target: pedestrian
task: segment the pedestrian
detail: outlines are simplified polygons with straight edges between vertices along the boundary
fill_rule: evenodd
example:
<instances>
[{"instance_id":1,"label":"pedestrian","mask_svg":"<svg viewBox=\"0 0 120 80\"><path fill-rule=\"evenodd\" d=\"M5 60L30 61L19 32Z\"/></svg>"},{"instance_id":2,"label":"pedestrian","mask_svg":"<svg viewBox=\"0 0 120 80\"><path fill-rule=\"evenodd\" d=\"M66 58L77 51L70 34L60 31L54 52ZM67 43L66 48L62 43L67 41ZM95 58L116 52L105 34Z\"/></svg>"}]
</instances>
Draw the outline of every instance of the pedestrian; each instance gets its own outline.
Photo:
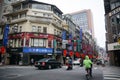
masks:
<instances>
[{"instance_id":1,"label":"pedestrian","mask_svg":"<svg viewBox=\"0 0 120 80\"><path fill-rule=\"evenodd\" d=\"M34 65L34 59L32 57L31 62L31 66Z\"/></svg>"}]
</instances>

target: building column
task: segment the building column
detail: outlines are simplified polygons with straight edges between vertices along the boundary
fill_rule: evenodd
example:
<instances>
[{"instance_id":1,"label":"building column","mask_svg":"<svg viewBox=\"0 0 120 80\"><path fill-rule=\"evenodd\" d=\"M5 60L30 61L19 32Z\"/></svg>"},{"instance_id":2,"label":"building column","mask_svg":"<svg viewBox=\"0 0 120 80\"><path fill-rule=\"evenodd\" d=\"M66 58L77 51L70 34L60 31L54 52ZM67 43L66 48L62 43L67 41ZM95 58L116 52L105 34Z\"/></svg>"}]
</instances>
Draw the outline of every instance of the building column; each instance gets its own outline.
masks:
<instances>
[{"instance_id":1,"label":"building column","mask_svg":"<svg viewBox=\"0 0 120 80\"><path fill-rule=\"evenodd\" d=\"M27 46L26 45L26 37L24 37L23 42L23 47Z\"/></svg>"}]
</instances>

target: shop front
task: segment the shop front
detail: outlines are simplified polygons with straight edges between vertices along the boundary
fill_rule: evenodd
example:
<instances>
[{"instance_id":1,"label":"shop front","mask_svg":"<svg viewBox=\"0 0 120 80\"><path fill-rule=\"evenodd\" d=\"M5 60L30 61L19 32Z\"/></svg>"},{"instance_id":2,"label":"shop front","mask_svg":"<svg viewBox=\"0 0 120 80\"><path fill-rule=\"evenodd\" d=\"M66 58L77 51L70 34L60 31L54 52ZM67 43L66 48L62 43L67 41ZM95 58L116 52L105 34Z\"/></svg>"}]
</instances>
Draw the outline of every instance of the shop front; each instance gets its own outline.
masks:
<instances>
[{"instance_id":1,"label":"shop front","mask_svg":"<svg viewBox=\"0 0 120 80\"><path fill-rule=\"evenodd\" d=\"M31 63L31 59L35 60L34 61L34 62L39 60L43 58L53 57L53 48L41 48L35 47L37 48L33 47L34 48L30 47L24 47L23 50L23 58L22 62L23 60L23 65L29 65Z\"/></svg>"},{"instance_id":2,"label":"shop front","mask_svg":"<svg viewBox=\"0 0 120 80\"><path fill-rule=\"evenodd\" d=\"M7 63L11 65L18 65L21 60L21 56L23 49L24 48L7 48L6 51L7 49L6 53L7 52L6 54L8 55L7 58Z\"/></svg>"},{"instance_id":3,"label":"shop front","mask_svg":"<svg viewBox=\"0 0 120 80\"><path fill-rule=\"evenodd\" d=\"M108 54L110 58L110 65L119 66L120 66L120 44L118 43L110 43L112 44L108 44Z\"/></svg>"}]
</instances>

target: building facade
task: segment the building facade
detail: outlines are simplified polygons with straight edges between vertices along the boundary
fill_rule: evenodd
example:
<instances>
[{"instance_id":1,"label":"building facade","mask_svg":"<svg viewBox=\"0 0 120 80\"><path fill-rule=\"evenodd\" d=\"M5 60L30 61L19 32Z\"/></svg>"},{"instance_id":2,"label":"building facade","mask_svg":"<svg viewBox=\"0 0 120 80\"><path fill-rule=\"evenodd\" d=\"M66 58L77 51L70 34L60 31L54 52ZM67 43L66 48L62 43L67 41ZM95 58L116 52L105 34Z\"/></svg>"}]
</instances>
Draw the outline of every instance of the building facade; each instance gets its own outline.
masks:
<instances>
[{"instance_id":1,"label":"building facade","mask_svg":"<svg viewBox=\"0 0 120 80\"><path fill-rule=\"evenodd\" d=\"M79 38L80 42L79 40L80 44L78 44L82 46L78 47L80 51L79 52L84 54L82 56L84 57L86 54L92 56L94 53L95 55L95 46L96 46L94 38L95 38L94 35L94 29L93 22L93 18L91 10L87 9L89 10L83 10L71 13L68 15L71 15L71 18L74 22L75 23L79 26Z\"/></svg>"},{"instance_id":2,"label":"building facade","mask_svg":"<svg viewBox=\"0 0 120 80\"><path fill-rule=\"evenodd\" d=\"M61 60L62 56L62 47L61 45L62 41L61 36L63 28L62 19L62 11L60 10L54 5L49 4L35 1L31 1L27 0L29 1L19 1L11 4L12 10L12 11L8 13L4 13L4 15L7 19L8 26L9 28L8 39L8 43L6 48L7 55L8 55L6 60L7 64L17 64L21 63L25 65L31 64L30 63L30 61L33 57L34 61L36 61L42 58L47 57L53 57L57 59L58 61Z\"/></svg>"},{"instance_id":3,"label":"building facade","mask_svg":"<svg viewBox=\"0 0 120 80\"><path fill-rule=\"evenodd\" d=\"M106 46L107 52L110 58L110 64L113 65L120 66L120 43L119 45L120 39L120 1L118 0L104 0L105 15L105 21L106 35Z\"/></svg>"},{"instance_id":4,"label":"building facade","mask_svg":"<svg viewBox=\"0 0 120 80\"><path fill-rule=\"evenodd\" d=\"M93 37L94 37L94 32L93 19L92 13L90 9L86 10L83 10L71 13L71 15L70 13L71 17L76 24L84 31L82 32L89 31L90 32Z\"/></svg>"}]
</instances>

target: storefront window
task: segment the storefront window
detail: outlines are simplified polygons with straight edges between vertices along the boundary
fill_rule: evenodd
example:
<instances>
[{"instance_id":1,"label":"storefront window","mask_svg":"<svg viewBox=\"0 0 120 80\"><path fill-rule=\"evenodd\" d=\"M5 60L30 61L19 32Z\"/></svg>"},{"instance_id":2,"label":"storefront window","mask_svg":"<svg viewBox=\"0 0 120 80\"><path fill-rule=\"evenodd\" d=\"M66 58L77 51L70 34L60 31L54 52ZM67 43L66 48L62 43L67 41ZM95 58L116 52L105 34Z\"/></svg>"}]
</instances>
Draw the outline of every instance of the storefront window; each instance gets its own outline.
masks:
<instances>
[{"instance_id":1,"label":"storefront window","mask_svg":"<svg viewBox=\"0 0 120 80\"><path fill-rule=\"evenodd\" d=\"M46 40L44 39L31 39L31 46L36 47L46 47Z\"/></svg>"},{"instance_id":2,"label":"storefront window","mask_svg":"<svg viewBox=\"0 0 120 80\"><path fill-rule=\"evenodd\" d=\"M39 41L39 46L42 47L43 47L43 40L41 38Z\"/></svg>"},{"instance_id":3,"label":"storefront window","mask_svg":"<svg viewBox=\"0 0 120 80\"><path fill-rule=\"evenodd\" d=\"M38 39L34 39L34 46L37 47L38 47Z\"/></svg>"}]
</instances>

